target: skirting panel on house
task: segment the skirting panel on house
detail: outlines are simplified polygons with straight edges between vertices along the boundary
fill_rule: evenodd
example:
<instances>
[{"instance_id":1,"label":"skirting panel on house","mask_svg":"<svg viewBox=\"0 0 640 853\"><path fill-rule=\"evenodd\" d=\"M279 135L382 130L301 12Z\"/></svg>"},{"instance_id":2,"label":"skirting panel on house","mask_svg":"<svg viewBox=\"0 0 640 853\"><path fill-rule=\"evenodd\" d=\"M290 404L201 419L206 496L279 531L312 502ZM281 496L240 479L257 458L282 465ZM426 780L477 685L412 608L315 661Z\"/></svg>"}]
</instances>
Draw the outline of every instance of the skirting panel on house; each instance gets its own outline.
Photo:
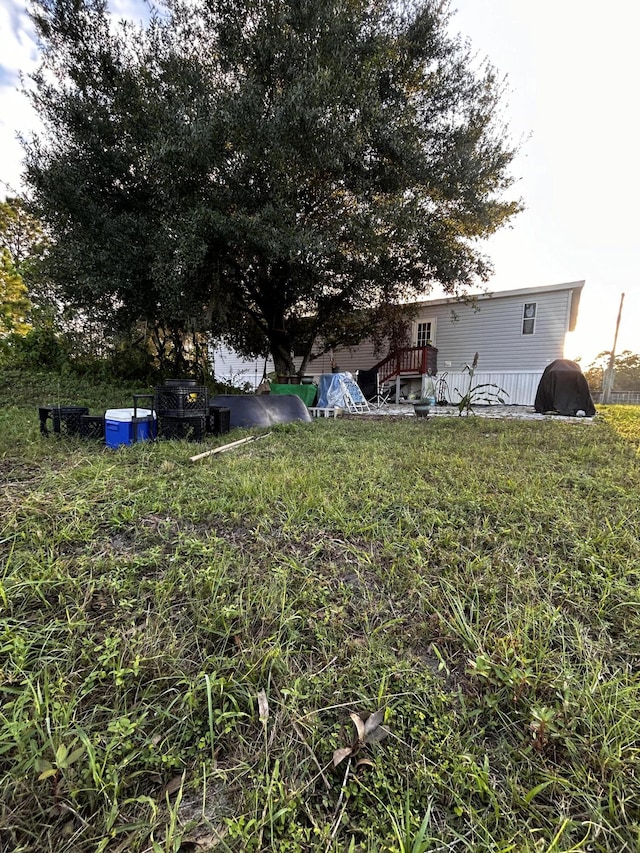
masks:
<instances>
[{"instance_id":1,"label":"skirting panel on house","mask_svg":"<svg viewBox=\"0 0 640 853\"><path fill-rule=\"evenodd\" d=\"M474 386L480 384L491 383L506 391L506 395L500 394L497 388L489 388L484 390L497 393L503 396L507 405L520 405L533 406L539 382L542 375L541 371L534 372L477 372L473 377L472 382ZM448 388L448 401L455 404L467 390L469 386L469 375L465 373L459 373L441 372L436 379L445 378Z\"/></svg>"}]
</instances>

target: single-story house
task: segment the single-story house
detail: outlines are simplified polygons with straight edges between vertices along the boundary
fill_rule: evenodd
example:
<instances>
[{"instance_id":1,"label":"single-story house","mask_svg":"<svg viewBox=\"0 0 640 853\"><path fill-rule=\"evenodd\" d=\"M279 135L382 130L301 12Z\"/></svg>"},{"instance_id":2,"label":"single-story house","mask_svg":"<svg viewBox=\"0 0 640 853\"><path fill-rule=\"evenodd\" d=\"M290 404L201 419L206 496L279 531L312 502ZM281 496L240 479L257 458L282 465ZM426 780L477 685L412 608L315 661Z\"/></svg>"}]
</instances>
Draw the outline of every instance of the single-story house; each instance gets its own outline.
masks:
<instances>
[{"instance_id":1,"label":"single-story house","mask_svg":"<svg viewBox=\"0 0 640 853\"><path fill-rule=\"evenodd\" d=\"M465 301L447 297L415 303L408 333L409 346L392 354L389 347L380 351L370 339L355 347L335 350L333 356L339 370L354 373L378 366L378 380L392 389L396 398L413 398L421 395L433 377L445 380L450 403L460 398L455 389L466 390L469 379L463 368L472 362L475 353L480 354L473 383L493 383L508 392L507 403L517 405L533 405L538 384L545 367L556 359L565 357L565 336L575 328L584 280L567 283L479 294ZM246 383L254 388L261 380L265 370L265 360L244 360L226 348L218 346L213 350L214 370L217 377L236 384ZM309 363L306 372L316 376L331 372L331 356L327 352ZM267 359L266 372L273 372L273 364Z\"/></svg>"}]
</instances>

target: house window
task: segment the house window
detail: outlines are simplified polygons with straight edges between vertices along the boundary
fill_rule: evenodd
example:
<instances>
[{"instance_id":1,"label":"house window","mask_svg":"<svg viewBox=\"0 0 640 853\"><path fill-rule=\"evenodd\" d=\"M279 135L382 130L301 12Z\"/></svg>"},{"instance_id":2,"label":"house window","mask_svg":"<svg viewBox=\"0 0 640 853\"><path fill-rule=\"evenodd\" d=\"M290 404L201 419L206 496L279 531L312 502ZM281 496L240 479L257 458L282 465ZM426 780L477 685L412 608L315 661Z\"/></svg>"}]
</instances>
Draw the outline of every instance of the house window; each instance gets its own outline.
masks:
<instances>
[{"instance_id":1,"label":"house window","mask_svg":"<svg viewBox=\"0 0 640 853\"><path fill-rule=\"evenodd\" d=\"M432 335L433 325L432 321L425 321L416 323L416 346L420 347L424 347L428 344L433 344L433 333Z\"/></svg>"},{"instance_id":2,"label":"house window","mask_svg":"<svg viewBox=\"0 0 640 853\"><path fill-rule=\"evenodd\" d=\"M522 330L522 335L533 335L535 330L535 325L537 309L537 303L533 302L529 303L524 303L523 311Z\"/></svg>"}]
</instances>

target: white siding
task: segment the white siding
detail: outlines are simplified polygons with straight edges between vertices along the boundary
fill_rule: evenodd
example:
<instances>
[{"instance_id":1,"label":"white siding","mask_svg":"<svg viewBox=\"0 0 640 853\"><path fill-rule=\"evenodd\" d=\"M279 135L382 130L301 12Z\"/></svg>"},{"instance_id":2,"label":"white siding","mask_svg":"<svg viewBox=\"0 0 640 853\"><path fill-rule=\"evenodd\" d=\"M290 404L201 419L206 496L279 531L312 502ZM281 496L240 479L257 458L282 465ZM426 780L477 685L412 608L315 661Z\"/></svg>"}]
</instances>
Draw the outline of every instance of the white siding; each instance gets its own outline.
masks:
<instances>
[{"instance_id":1,"label":"white siding","mask_svg":"<svg viewBox=\"0 0 640 853\"><path fill-rule=\"evenodd\" d=\"M227 347L221 344L216 344L210 351L213 372L216 379L236 387L242 387L246 382L254 389L262 380L265 364L265 359L245 359ZM269 358L267 362L267 374L274 371L273 360Z\"/></svg>"},{"instance_id":2,"label":"white siding","mask_svg":"<svg viewBox=\"0 0 640 853\"><path fill-rule=\"evenodd\" d=\"M502 297L498 294L472 305L452 303L425 307L420 314L438 317L435 344L438 350L438 371L458 370L472 361L475 353L479 353L479 368L483 371L542 371L548 363L563 356L570 306L570 291L556 291L534 295ZM537 308L534 335L522 335L523 306L525 302L537 302Z\"/></svg>"},{"instance_id":3,"label":"white siding","mask_svg":"<svg viewBox=\"0 0 640 853\"><path fill-rule=\"evenodd\" d=\"M570 316L572 287L565 290L557 289L525 290L520 294L512 292L504 297L499 293L479 298L476 303L467 304L453 300L438 300L421 306L411 325L413 333L419 320L431 320L434 325L434 345L438 350L438 371L459 371L472 361L475 353L479 352L479 368L485 372L533 372L540 375L548 363L564 356L564 344ZM374 353L372 341L366 341L357 348L336 351L336 361L342 370L368 369L383 359L387 352ZM522 335L523 308L525 303L536 302L537 307L534 335ZM330 360L328 355L311 363L310 373L330 372Z\"/></svg>"},{"instance_id":4,"label":"white siding","mask_svg":"<svg viewBox=\"0 0 640 853\"><path fill-rule=\"evenodd\" d=\"M387 355L387 349L376 351L373 341L367 339L357 347L337 350L335 357L337 367L342 371L347 371L353 373L357 370L361 369L365 370L373 367ZM308 363L306 372L310 375L318 375L331 372L331 358L330 353L326 353Z\"/></svg>"}]
</instances>

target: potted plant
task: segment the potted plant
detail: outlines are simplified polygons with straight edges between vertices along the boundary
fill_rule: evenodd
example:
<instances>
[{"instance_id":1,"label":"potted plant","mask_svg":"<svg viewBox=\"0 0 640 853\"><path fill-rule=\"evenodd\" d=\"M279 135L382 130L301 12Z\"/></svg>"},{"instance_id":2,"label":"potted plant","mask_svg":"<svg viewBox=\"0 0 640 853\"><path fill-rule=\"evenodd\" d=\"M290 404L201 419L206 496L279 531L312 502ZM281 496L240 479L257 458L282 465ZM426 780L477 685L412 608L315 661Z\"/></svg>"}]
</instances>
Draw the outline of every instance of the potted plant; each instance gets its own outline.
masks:
<instances>
[{"instance_id":1,"label":"potted plant","mask_svg":"<svg viewBox=\"0 0 640 853\"><path fill-rule=\"evenodd\" d=\"M427 418L429 415L430 408L435 405L436 401L435 396L435 387L432 379L431 378L423 388L423 396L413 402L415 416Z\"/></svg>"},{"instance_id":2,"label":"potted plant","mask_svg":"<svg viewBox=\"0 0 640 853\"><path fill-rule=\"evenodd\" d=\"M414 408L414 414L418 417L428 418L429 414L432 403L432 398L427 397L412 401L412 404Z\"/></svg>"}]
</instances>

